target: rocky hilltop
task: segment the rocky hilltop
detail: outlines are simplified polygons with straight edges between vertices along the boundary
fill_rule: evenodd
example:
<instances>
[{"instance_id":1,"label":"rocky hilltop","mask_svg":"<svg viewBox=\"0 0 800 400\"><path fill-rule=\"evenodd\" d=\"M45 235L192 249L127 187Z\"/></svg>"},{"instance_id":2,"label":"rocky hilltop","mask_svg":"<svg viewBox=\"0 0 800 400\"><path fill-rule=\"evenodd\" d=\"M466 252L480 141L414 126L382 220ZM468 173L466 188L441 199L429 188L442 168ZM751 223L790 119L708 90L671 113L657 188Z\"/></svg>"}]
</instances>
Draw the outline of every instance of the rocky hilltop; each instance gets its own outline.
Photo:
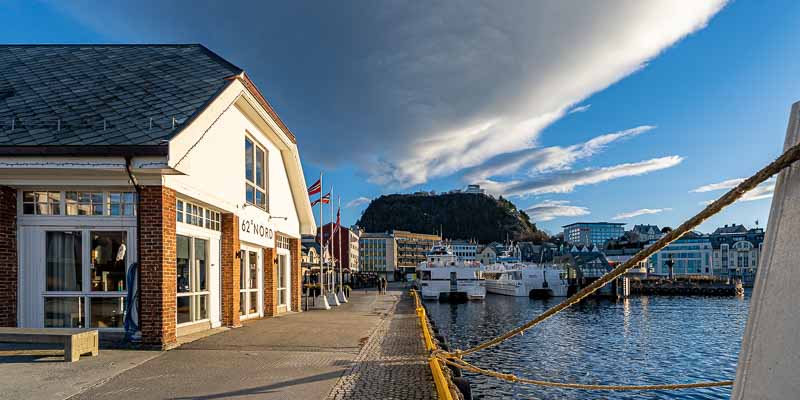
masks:
<instances>
[{"instance_id":1,"label":"rocky hilltop","mask_svg":"<svg viewBox=\"0 0 800 400\"><path fill-rule=\"evenodd\" d=\"M441 225L446 239L474 239L481 243L488 243L494 241L503 241L507 238L518 241L524 240L538 242L547 239L547 235L536 228L524 211L520 210L511 202L502 197L496 198L483 194L450 193L441 195L419 194L395 194L382 196L372 201L363 213L357 224L368 232L382 232L394 230L405 230L418 233L438 233Z\"/></svg>"}]
</instances>

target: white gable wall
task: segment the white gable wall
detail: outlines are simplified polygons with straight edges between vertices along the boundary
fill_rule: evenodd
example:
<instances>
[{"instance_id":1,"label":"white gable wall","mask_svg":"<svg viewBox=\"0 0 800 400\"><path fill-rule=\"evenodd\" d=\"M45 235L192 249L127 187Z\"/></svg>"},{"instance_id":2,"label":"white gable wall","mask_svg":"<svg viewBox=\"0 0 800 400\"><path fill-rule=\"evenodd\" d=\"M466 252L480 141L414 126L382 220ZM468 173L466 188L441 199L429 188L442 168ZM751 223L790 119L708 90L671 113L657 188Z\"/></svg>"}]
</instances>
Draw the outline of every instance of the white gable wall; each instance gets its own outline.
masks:
<instances>
[{"instance_id":1,"label":"white gable wall","mask_svg":"<svg viewBox=\"0 0 800 400\"><path fill-rule=\"evenodd\" d=\"M270 221L275 231L300 238L300 223L289 181L286 163L295 161L284 157L293 157L292 150L279 140L279 136L265 124L258 126L246 115L248 104L244 97L242 84L235 82L196 120L170 143L170 165L187 175L164 177L165 185L185 195L217 208L243 216L246 202L245 191L245 161L244 142L247 134L268 151L268 184L269 214L251 206L247 206L247 212L262 216L261 220L268 220L269 216L274 218Z\"/></svg>"}]
</instances>

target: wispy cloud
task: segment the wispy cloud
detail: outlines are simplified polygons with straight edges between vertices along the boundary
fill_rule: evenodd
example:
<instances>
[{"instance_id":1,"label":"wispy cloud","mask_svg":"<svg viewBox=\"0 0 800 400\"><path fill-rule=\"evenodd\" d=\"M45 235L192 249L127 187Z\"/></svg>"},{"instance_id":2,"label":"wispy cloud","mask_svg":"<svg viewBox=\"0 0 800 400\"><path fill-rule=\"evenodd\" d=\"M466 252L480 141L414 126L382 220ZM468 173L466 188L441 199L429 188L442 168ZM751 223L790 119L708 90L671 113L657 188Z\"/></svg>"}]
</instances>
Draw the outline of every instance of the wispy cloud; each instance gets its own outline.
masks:
<instances>
[{"instance_id":1,"label":"wispy cloud","mask_svg":"<svg viewBox=\"0 0 800 400\"><path fill-rule=\"evenodd\" d=\"M531 217L533 221L538 222L549 221L559 217L573 217L587 215L591 213L587 207L569 205L570 201L560 201L546 200L541 203L535 204L526 209L525 212Z\"/></svg>"},{"instance_id":2,"label":"wispy cloud","mask_svg":"<svg viewBox=\"0 0 800 400\"><path fill-rule=\"evenodd\" d=\"M538 195L549 193L565 193L572 192L577 186L590 185L625 177L641 175L651 172L673 167L683 162L683 157L677 156L668 156L634 163L621 164L602 168L590 168L581 170L556 172L529 180L501 182L487 180L480 183L490 192L507 196Z\"/></svg>"},{"instance_id":3,"label":"wispy cloud","mask_svg":"<svg viewBox=\"0 0 800 400\"><path fill-rule=\"evenodd\" d=\"M776 178L772 177L745 194L739 201L753 201L770 198L773 196L776 184ZM745 178L736 178L720 182L704 185L694 189L690 190L690 193L704 193L708 192L732 189L745 180ZM714 201L712 200L707 200L700 203L700 204L707 205Z\"/></svg>"},{"instance_id":4,"label":"wispy cloud","mask_svg":"<svg viewBox=\"0 0 800 400\"><path fill-rule=\"evenodd\" d=\"M226 2L207 2L204 7L188 7L188 2L145 0L134 2L50 2L59 9L114 42L201 42L245 69L277 104L301 142L305 159L333 165L352 162L374 182L401 188L456 174L501 155L539 148L541 132L598 92L645 67L648 62L690 34L700 30L725 6L726 0L661 0L622 2L578 2L560 1L486 2L465 8L460 2L346 2L332 6L309 7L305 2L261 3L232 7ZM277 51L289 55L271 63L263 63ZM275 34L288 29L305 32L291 37ZM342 43L347 43L347 52L331 53ZM257 45L240 39L244 37L259 37ZM271 15L274 23L263 24L263 15ZM349 26L339 31L333 26Z\"/></svg>"},{"instance_id":5,"label":"wispy cloud","mask_svg":"<svg viewBox=\"0 0 800 400\"><path fill-rule=\"evenodd\" d=\"M628 219L643 215L647 215L656 214L667 211L671 211L673 208L663 208L653 209L645 208L637 210L618 214L611 218L615 220Z\"/></svg>"},{"instance_id":6,"label":"wispy cloud","mask_svg":"<svg viewBox=\"0 0 800 400\"><path fill-rule=\"evenodd\" d=\"M587 104L585 105L577 106L569 110L568 114L581 113L589 110L591 106L591 104Z\"/></svg>"},{"instance_id":7,"label":"wispy cloud","mask_svg":"<svg viewBox=\"0 0 800 400\"><path fill-rule=\"evenodd\" d=\"M347 203L345 207L348 208L356 207L362 205L367 204L371 202L371 199L370 199L366 197L359 197L357 198L352 200Z\"/></svg>"},{"instance_id":8,"label":"wispy cloud","mask_svg":"<svg viewBox=\"0 0 800 400\"><path fill-rule=\"evenodd\" d=\"M471 182L484 180L490 177L507 175L521 170L526 171L530 174L535 174L555 170L561 170L569 168L577 161L588 158L603 151L610 144L637 136L654 129L656 126L642 125L633 128L597 136L585 142L565 147L554 146L537 149L528 149L504 154L491 159L479 166L468 169L464 172L464 180Z\"/></svg>"}]
</instances>

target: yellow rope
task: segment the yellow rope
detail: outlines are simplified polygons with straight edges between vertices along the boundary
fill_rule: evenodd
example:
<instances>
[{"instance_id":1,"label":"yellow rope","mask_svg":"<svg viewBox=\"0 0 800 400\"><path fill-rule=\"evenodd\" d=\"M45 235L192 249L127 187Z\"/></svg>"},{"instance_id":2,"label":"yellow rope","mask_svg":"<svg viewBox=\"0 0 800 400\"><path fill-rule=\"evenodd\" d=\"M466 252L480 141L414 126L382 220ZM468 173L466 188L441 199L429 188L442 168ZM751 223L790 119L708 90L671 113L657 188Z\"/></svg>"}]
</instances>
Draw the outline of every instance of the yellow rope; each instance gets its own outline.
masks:
<instances>
[{"instance_id":1,"label":"yellow rope","mask_svg":"<svg viewBox=\"0 0 800 400\"><path fill-rule=\"evenodd\" d=\"M518 377L512 374L506 374L484 369L473 365L463 360L442 359L446 364L454 366L461 369L480 374L505 380L510 382L537 385L542 386L575 389L598 390L630 391L639 390L672 390L696 388L702 388L728 386L733 385L733 381L703 382L680 384L638 385L599 385L545 381Z\"/></svg>"},{"instance_id":2,"label":"yellow rope","mask_svg":"<svg viewBox=\"0 0 800 400\"><path fill-rule=\"evenodd\" d=\"M637 264L681 237L727 206L739 199L745 194L777 173L789 166L800 158L800 144L795 144L774 161L709 205L703 210L660 239L656 243L641 250L630 259L602 276L591 284L557 305L550 308L532 320L497 337L486 341L466 350L457 350L451 353L442 353L437 357L445 359L459 359L466 355L497 345L527 330L582 300L615 279L621 276Z\"/></svg>"}]
</instances>

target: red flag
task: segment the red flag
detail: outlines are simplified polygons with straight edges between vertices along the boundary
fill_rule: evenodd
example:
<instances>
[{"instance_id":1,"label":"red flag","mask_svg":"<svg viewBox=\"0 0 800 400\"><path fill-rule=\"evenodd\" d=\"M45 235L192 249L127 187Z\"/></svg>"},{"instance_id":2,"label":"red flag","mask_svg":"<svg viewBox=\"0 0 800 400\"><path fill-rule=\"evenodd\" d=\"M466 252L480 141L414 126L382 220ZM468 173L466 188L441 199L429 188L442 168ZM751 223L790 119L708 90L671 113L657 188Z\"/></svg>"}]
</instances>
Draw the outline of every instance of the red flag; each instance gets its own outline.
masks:
<instances>
[{"instance_id":1,"label":"red flag","mask_svg":"<svg viewBox=\"0 0 800 400\"><path fill-rule=\"evenodd\" d=\"M329 204L330 202L330 193L329 193L319 198L321 199L317 199L311 202L311 205L312 207L320 203L321 200L323 204Z\"/></svg>"},{"instance_id":2,"label":"red flag","mask_svg":"<svg viewBox=\"0 0 800 400\"><path fill-rule=\"evenodd\" d=\"M319 193L321 192L321 180L318 180L308 188L308 196Z\"/></svg>"}]
</instances>

